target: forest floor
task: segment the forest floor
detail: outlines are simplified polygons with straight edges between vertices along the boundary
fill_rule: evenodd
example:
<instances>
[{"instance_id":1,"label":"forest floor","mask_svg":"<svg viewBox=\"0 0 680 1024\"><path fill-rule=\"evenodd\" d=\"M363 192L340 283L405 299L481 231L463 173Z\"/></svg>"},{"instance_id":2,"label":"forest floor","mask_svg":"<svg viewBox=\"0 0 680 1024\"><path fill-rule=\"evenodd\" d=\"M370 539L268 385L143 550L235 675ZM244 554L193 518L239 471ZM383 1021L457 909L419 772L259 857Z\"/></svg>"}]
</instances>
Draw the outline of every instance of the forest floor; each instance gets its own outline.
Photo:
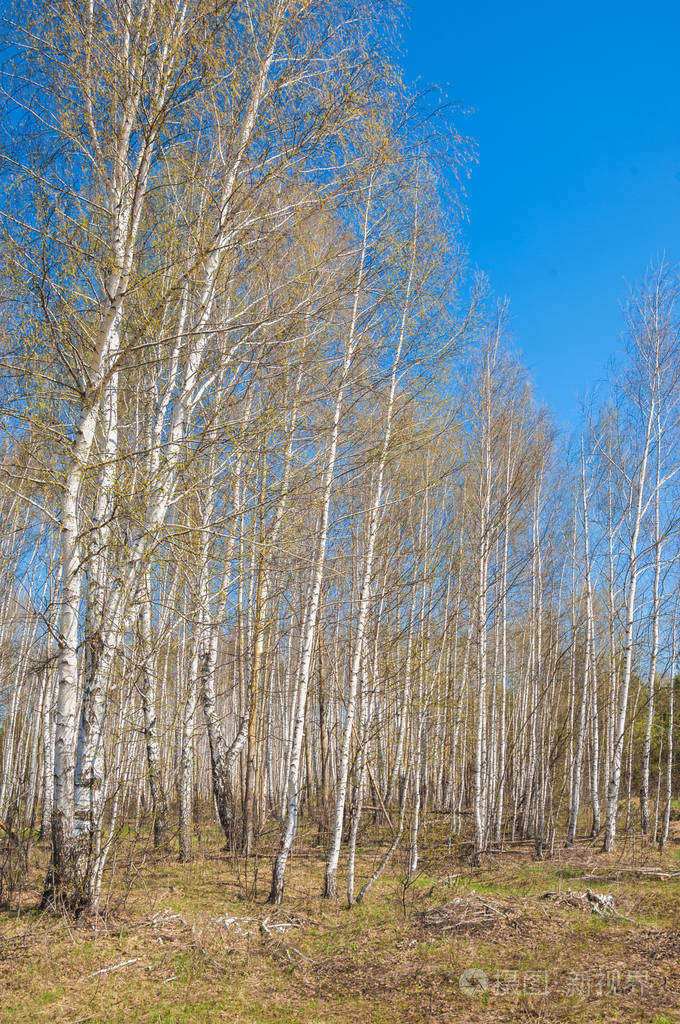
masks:
<instances>
[{"instance_id":1,"label":"forest floor","mask_svg":"<svg viewBox=\"0 0 680 1024\"><path fill-rule=\"evenodd\" d=\"M510 848L473 869L462 854L425 834L420 872L410 884L406 881L404 854L398 856L361 905L350 910L322 899L323 849L303 837L290 864L283 907L265 905L271 862L269 855L246 867L221 851L215 834L203 832L196 859L189 865L144 853L132 839L118 851L102 917L70 921L38 910L42 864L36 863L11 908L0 911L0 1022L244 1022L318 1024L378 1022L620 1021L659 1024L680 1020L680 822L676 822L664 856L629 839L612 858L586 842L569 851L556 843L547 859L537 863L529 845ZM357 880L365 878L383 848L376 842L358 863Z\"/></svg>"}]
</instances>

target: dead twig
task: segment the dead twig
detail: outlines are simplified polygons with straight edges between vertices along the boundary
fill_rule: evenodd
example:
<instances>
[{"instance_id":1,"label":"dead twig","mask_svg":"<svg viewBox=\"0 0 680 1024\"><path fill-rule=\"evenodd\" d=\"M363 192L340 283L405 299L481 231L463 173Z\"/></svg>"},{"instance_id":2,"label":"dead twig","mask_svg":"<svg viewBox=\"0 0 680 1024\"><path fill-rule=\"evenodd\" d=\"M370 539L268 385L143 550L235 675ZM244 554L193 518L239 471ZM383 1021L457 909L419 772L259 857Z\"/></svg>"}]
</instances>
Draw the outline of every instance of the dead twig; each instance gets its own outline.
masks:
<instances>
[{"instance_id":1,"label":"dead twig","mask_svg":"<svg viewBox=\"0 0 680 1024\"><path fill-rule=\"evenodd\" d=\"M88 980L98 976L110 973L118 970L124 967L131 965L140 961L141 957L135 957L106 968L103 968L85 977L84 980Z\"/></svg>"}]
</instances>

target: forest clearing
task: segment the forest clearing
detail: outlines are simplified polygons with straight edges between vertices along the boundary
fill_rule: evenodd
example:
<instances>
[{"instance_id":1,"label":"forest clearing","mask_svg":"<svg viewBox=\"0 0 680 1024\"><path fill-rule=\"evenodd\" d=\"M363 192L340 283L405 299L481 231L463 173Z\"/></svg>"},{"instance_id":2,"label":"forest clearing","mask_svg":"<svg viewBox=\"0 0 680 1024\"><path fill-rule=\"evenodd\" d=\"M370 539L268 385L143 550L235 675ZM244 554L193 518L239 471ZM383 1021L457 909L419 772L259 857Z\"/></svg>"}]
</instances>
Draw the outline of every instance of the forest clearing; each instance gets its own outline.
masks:
<instances>
[{"instance_id":1,"label":"forest clearing","mask_svg":"<svg viewBox=\"0 0 680 1024\"><path fill-rule=\"evenodd\" d=\"M190 866L153 856L140 839L134 854L122 847L118 883L107 889L101 918L75 923L39 911L41 877L26 886L19 901L24 909L0 915L0 1020L10 1022L234 1022L272 1024L337 1024L341 1022L458 1022L507 1021L583 1022L598 1020L663 1024L680 1020L680 831L675 821L672 842L662 861L630 836L619 856L603 855L586 842L569 851L560 846L541 864L522 843L474 869L455 847L449 854L441 820L425 827L424 843L430 850L417 876L409 880L407 858L399 857L367 901L351 910L322 898L323 860L315 834L304 834L292 863L286 906L274 909L263 901L263 863L236 863L226 856L213 829L203 829L199 852ZM373 865L370 840L362 844L359 874L369 874Z\"/></svg>"}]
</instances>

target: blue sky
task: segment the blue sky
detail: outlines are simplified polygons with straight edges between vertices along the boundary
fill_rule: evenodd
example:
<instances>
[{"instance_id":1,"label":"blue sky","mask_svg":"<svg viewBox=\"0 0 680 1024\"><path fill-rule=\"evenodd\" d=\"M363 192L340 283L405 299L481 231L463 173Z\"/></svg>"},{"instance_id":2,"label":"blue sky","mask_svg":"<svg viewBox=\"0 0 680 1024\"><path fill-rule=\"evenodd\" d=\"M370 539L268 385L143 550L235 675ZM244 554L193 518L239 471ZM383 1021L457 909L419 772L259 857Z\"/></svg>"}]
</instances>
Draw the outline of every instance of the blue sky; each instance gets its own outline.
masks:
<instances>
[{"instance_id":1,"label":"blue sky","mask_svg":"<svg viewBox=\"0 0 680 1024\"><path fill-rule=\"evenodd\" d=\"M443 86L449 98L473 110L458 120L460 130L477 140L479 160L468 183L466 238L472 261L488 274L493 292L511 299L513 342L533 374L538 397L553 406L559 424L569 428L578 422L579 399L604 373L608 362L620 349L622 301L653 259L664 253L672 260L680 261L680 4L658 0L559 4L492 0L463 3L411 0L409 22L403 41L406 78Z\"/></svg>"}]
</instances>

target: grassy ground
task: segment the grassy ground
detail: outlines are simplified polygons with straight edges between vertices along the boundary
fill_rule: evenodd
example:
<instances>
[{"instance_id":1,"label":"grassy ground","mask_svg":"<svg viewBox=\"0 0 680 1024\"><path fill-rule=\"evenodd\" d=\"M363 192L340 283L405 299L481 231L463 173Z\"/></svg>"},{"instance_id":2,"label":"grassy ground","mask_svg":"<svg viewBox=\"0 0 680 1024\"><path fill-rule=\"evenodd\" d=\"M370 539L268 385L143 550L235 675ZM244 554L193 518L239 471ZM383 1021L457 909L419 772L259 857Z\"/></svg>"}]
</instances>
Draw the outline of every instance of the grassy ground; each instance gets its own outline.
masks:
<instances>
[{"instance_id":1,"label":"grassy ground","mask_svg":"<svg viewBox=\"0 0 680 1024\"><path fill-rule=\"evenodd\" d=\"M222 854L216 836L204 835L199 856L190 866L148 856L142 866L138 848L121 849L104 917L74 923L37 910L41 864L29 878L18 904L0 913L0 1021L5 1022L281 1022L372 1022L611 1021L680 1022L680 876L680 833L663 856L628 846L612 859L583 844L574 852L555 847L551 859L536 863L528 847L502 854L475 869L440 843L426 846L422 872L407 886L401 858L360 907L350 911L322 899L323 852L304 840L291 864L283 908L265 906L271 860L261 859L256 876ZM613 897L614 914L593 914L590 902L577 897L587 889ZM367 875L379 846L359 864L358 878ZM648 874L661 866L667 877Z\"/></svg>"}]
</instances>

